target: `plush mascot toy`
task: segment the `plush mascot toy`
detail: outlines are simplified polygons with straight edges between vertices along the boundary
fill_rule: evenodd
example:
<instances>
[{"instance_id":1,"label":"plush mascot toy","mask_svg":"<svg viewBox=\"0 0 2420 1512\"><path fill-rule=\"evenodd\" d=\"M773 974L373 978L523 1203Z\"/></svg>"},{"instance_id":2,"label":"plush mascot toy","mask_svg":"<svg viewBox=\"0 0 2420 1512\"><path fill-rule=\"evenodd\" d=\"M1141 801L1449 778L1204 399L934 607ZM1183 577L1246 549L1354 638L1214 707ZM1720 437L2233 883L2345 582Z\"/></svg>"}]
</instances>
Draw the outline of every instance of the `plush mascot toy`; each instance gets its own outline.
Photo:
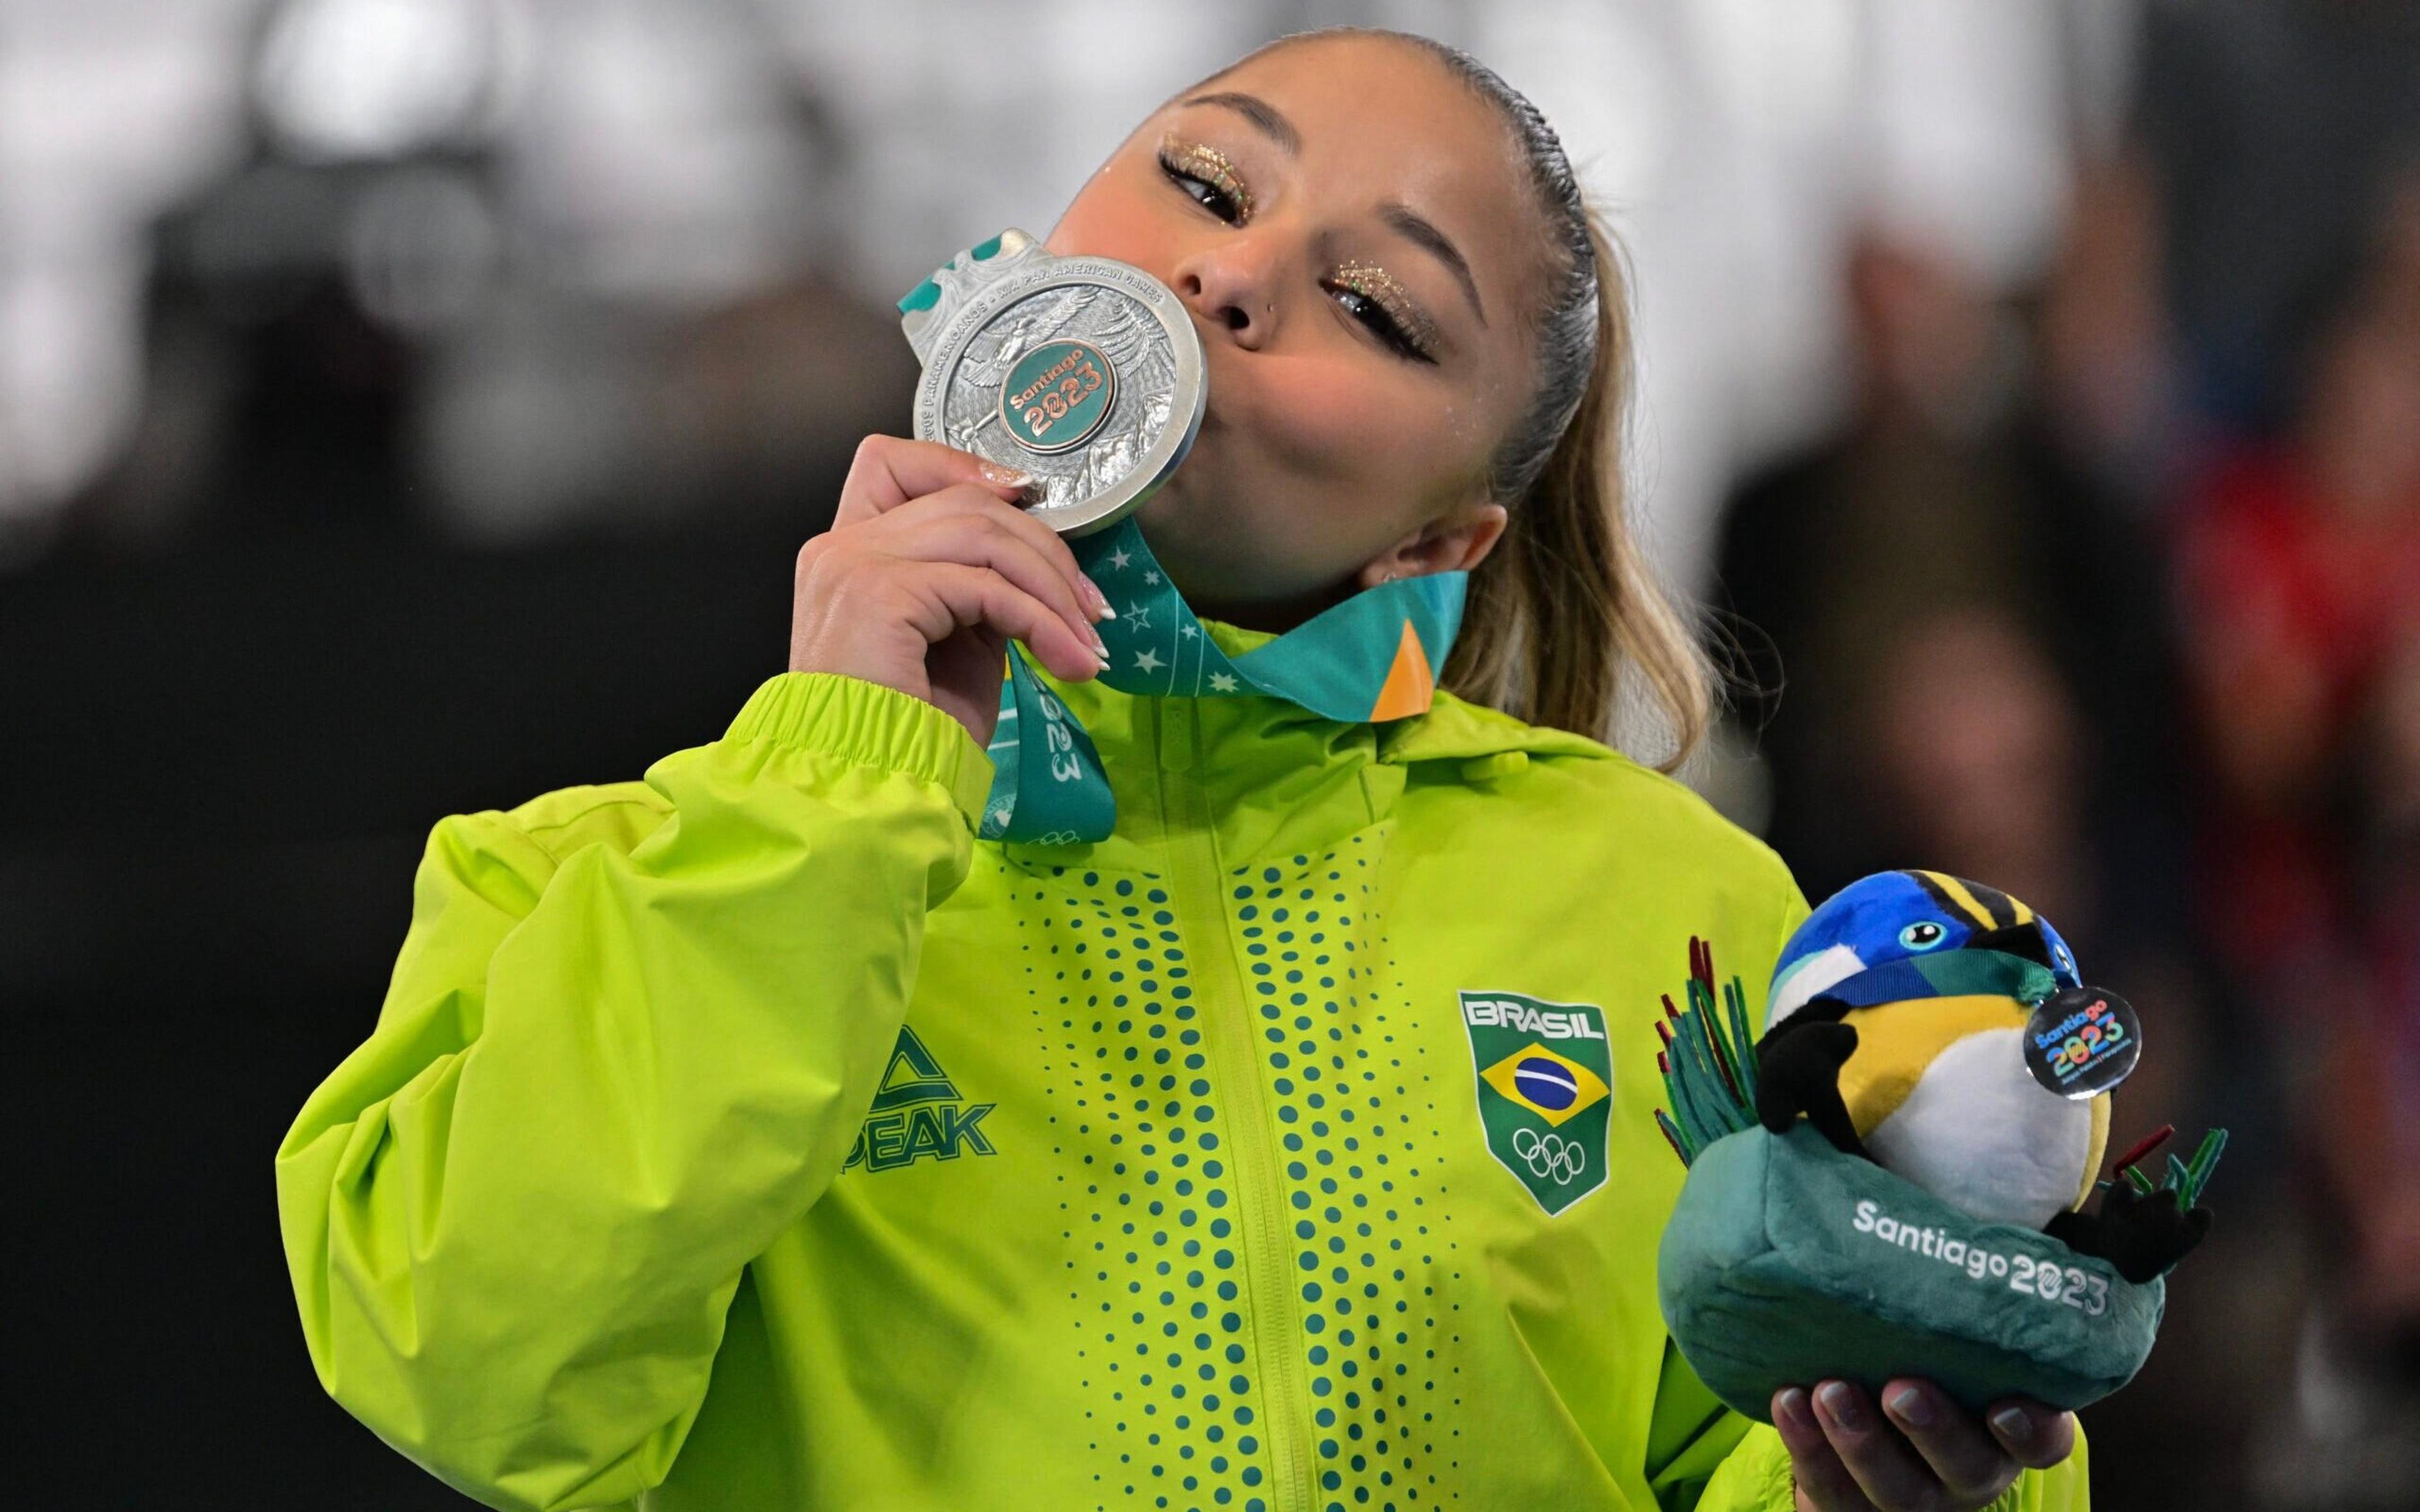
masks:
<instances>
[{"instance_id":1,"label":"plush mascot toy","mask_svg":"<svg viewBox=\"0 0 2420 1512\"><path fill-rule=\"evenodd\" d=\"M2108 1137L2111 1088L2134 1067L2142 1037L2133 1011L2112 993L2081 986L2071 949L2046 920L1999 890L1938 872L1902 870L1867 877L1832 897L1794 933L1776 971L1758 1060L1757 1117L1765 1129L1780 1134L1802 1114L1843 1153L1874 1161L1980 1220L2042 1227L2080 1254L2105 1257L2129 1281L2146 1282L2170 1269L2209 1229L2210 1210L2140 1200L2132 1185L2115 1186L2102 1214L2085 1214ZM2031 1069L2054 1057L2025 1053L2029 1023L2057 1026L2079 1014L2076 1089L2056 1089ZM2034 1003L2025 999L2043 971L2056 990Z\"/></svg>"},{"instance_id":2,"label":"plush mascot toy","mask_svg":"<svg viewBox=\"0 0 2420 1512\"><path fill-rule=\"evenodd\" d=\"M1667 1323L1700 1377L1731 1405L1761 1420L1777 1386L1840 1375L1877 1389L1892 1374L1931 1375L1970 1408L2020 1392L2071 1409L2117 1389L2147 1357L2164 1302L2164 1275L2208 1233L2211 1214L2196 1201L2226 1141L2214 1129L2188 1162L2171 1155L2160 1185L2136 1167L2172 1129L2136 1145L2102 1181L2112 1088L2136 1067L2144 1038L2137 1015L2118 994L2082 983L2071 949L2046 919L1999 890L1936 872L1900 871L1863 878L1815 909L1784 948L1768 994L1765 1027L1751 1055L1744 995L1735 978L1719 1012L1707 948L1692 940L1688 1011L1665 1003L1663 1067L1672 1112L1657 1119L1690 1172L1658 1257Z\"/></svg>"}]
</instances>

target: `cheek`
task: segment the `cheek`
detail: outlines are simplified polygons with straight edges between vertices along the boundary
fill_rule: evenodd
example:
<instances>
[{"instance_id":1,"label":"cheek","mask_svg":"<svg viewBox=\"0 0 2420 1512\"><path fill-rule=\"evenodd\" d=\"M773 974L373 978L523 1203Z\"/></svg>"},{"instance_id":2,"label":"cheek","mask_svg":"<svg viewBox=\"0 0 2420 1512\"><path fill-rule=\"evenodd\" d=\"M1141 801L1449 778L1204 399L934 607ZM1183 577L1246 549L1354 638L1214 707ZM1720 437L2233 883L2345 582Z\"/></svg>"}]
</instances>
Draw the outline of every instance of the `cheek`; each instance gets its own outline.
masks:
<instances>
[{"instance_id":1,"label":"cheek","mask_svg":"<svg viewBox=\"0 0 2420 1512\"><path fill-rule=\"evenodd\" d=\"M1078 193L1045 239L1045 247L1054 254L1101 255L1130 263L1164 276L1165 268L1173 261L1173 249L1162 240L1163 218L1155 214L1150 195L1161 187L1156 171L1120 160L1104 166Z\"/></svg>"},{"instance_id":2,"label":"cheek","mask_svg":"<svg viewBox=\"0 0 2420 1512\"><path fill-rule=\"evenodd\" d=\"M1464 426L1436 395L1356 354L1266 357L1230 365L1229 393L1213 397L1238 419L1246 421L1270 461L1308 481L1333 486L1361 486L1396 494L1431 491L1443 476L1457 470L1467 443Z\"/></svg>"}]
</instances>

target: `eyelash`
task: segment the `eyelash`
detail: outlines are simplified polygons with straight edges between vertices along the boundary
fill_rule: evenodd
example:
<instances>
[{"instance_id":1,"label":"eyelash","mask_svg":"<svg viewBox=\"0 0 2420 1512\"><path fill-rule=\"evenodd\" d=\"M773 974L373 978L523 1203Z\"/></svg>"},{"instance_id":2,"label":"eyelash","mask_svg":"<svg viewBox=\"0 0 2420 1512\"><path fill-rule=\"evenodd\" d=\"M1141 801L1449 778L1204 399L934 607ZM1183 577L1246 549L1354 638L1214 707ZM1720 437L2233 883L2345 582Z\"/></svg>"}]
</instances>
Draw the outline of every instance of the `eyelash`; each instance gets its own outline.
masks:
<instances>
[{"instance_id":1,"label":"eyelash","mask_svg":"<svg viewBox=\"0 0 2420 1512\"><path fill-rule=\"evenodd\" d=\"M1249 196L1231 172L1220 167L1224 160L1204 148L1181 149L1170 145L1159 149L1158 162L1163 173L1180 192L1229 224L1245 224L1250 214ZM1344 295L1361 302L1358 310L1347 304L1347 313L1405 360L1434 364L1435 358L1407 333L1404 323L1378 297L1337 279L1323 280L1322 287L1334 295ZM1207 169L1228 179L1233 188L1226 188L1196 168Z\"/></svg>"},{"instance_id":2,"label":"eyelash","mask_svg":"<svg viewBox=\"0 0 2420 1512\"><path fill-rule=\"evenodd\" d=\"M1401 354L1411 361L1434 363L1435 359L1424 344L1411 336L1404 320L1388 308L1383 297L1357 285L1363 281L1393 282L1381 270L1355 263L1339 269L1335 277L1322 283L1331 293L1347 295L1363 302L1365 308L1383 316L1380 321L1371 322L1358 311L1347 310L1373 330Z\"/></svg>"},{"instance_id":3,"label":"eyelash","mask_svg":"<svg viewBox=\"0 0 2420 1512\"><path fill-rule=\"evenodd\" d=\"M1159 148L1158 161L1163 171L1181 191L1228 224L1240 224L1249 220L1252 208L1251 195L1222 154L1202 146L1186 146L1171 140ZM1204 196L1194 193L1187 185L1197 185L1227 207L1224 210Z\"/></svg>"}]
</instances>

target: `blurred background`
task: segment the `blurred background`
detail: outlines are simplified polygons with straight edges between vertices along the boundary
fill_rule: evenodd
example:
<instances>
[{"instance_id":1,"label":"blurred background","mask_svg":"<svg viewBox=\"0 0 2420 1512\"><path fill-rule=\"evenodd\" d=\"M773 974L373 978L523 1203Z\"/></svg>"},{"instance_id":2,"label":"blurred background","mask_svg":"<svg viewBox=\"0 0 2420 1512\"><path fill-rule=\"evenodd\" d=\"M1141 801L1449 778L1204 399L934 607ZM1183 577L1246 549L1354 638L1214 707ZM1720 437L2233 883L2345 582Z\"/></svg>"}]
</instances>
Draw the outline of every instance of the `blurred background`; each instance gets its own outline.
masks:
<instances>
[{"instance_id":1,"label":"blurred background","mask_svg":"<svg viewBox=\"0 0 2420 1512\"><path fill-rule=\"evenodd\" d=\"M2409 1508L2420 1485L2420 6L2383 0L1411 0L1398 3L887 0L0 0L0 999L11 1026L21 1305L50 1325L19 1379L37 1401L12 1439L75 1462L54 1504L462 1507L318 1394L276 1242L269 1157L309 1088L367 1032L408 915L411 870L435 819L641 769L715 734L784 655L792 556L824 526L858 438L904 429L915 368L889 304L940 258L1008 224L1043 233L1086 173L1160 99L1273 34L1342 21L1413 28L1472 48L1556 121L1634 257L1643 387L1633 456L1645 532L1742 685L1733 717L1688 778L1781 849L1814 899L1870 869L1919 863L1989 880L2034 903L2144 1014L2154 1051L2120 1104L2120 1129L2230 1127L2212 1240L2177 1276L2160 1350L2131 1389L2086 1412L2099 1507ZM1078 130L1037 142L996 124L1046 91Z\"/></svg>"}]
</instances>

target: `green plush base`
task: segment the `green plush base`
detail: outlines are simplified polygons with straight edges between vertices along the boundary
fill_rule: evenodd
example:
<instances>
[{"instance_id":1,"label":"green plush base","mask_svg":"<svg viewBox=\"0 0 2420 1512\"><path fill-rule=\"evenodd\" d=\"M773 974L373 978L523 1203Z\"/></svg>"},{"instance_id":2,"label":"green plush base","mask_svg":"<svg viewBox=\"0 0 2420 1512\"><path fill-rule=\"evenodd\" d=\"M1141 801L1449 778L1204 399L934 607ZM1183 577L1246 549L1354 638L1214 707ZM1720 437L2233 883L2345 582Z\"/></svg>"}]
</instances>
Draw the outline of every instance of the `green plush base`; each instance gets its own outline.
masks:
<instances>
[{"instance_id":1,"label":"green plush base","mask_svg":"<svg viewBox=\"0 0 2420 1512\"><path fill-rule=\"evenodd\" d=\"M1659 1292L1665 1319L1689 1364L1719 1398L1749 1418L1769 1423L1771 1396L1782 1386L1838 1377L1877 1392L1894 1375L1929 1376L1971 1412L2015 1394L2072 1410L2102 1398L2131 1380L2149 1354L2164 1307L2164 1281L2131 1285L2104 1261L2079 1256L2040 1229L1978 1222L1879 1165L1841 1154L1803 1120L1784 1136L1755 1128L1716 1140L1694 1163L1659 1249ZM1885 1239L1884 1218L1965 1248L1959 1263ZM2011 1281L2046 1263L2059 1267L2058 1301L2013 1288ZM2070 1291L2102 1308L2096 1315L2065 1301ZM1971 1270L1978 1248L1988 1257L1980 1279ZM1857 1228L1861 1202L1869 1203L1867 1230Z\"/></svg>"}]
</instances>

